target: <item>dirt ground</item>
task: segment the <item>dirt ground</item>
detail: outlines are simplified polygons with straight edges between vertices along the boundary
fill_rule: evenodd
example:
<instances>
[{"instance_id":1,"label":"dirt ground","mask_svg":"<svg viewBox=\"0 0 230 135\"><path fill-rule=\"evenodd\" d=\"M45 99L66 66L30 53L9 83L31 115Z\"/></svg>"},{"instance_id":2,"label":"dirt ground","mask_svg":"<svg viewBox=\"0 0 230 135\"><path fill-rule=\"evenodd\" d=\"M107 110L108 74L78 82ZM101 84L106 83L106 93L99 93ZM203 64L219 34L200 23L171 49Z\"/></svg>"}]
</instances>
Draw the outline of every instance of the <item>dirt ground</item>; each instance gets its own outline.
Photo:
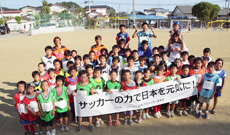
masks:
<instances>
[{"instance_id":1,"label":"dirt ground","mask_svg":"<svg viewBox=\"0 0 230 135\"><path fill-rule=\"evenodd\" d=\"M44 49L47 45L53 45L52 39L56 36L60 36L62 39L62 43L70 49L75 49L81 55L88 53L90 46L94 44L94 39L95 35L101 35L103 39L103 43L110 50L115 43L115 37L118 30L82 30L73 32L46 34L42 35L13 37L5 39L0 39L0 62L1 60L0 69L0 121L1 125L0 127L1 135L10 134L24 134L23 128L19 123L18 115L14 107L13 95L17 92L16 87L16 83L20 80L24 80L28 83L32 81L31 71L37 70L37 65L40 61L41 57L45 54ZM73 122L70 122L70 132L66 133L60 133L58 123L56 127L57 134L96 134L151 134L166 135L170 134L185 135L183 134L192 135L200 134L205 135L213 135L217 134L230 135L230 100L229 102L230 92L228 89L230 86L228 77L230 72L230 32L225 31L195 30L189 33L183 33L184 38L190 54L194 54L196 56L202 56L202 50L206 47L210 47L212 51L211 56L214 60L219 57L224 59L224 68L227 72L226 84L222 95L219 99L217 110L217 114L215 115L210 114L210 120L200 119L196 119L192 114L187 117L183 116L181 117L177 116L173 119L169 119L164 116L160 119L156 119L151 116L151 119L145 120L140 124L134 124L131 126L126 126L122 125L118 127L108 127L105 123L101 128L96 128L93 133L89 132L87 125L85 121L82 133L77 133L76 130L77 125ZM156 30L157 35L157 39L152 39L152 47L162 45L166 45L169 38L168 30ZM137 38L131 40L130 48L137 49ZM131 35L133 34L134 30L126 30ZM107 117L103 117L106 122Z\"/></svg>"}]
</instances>

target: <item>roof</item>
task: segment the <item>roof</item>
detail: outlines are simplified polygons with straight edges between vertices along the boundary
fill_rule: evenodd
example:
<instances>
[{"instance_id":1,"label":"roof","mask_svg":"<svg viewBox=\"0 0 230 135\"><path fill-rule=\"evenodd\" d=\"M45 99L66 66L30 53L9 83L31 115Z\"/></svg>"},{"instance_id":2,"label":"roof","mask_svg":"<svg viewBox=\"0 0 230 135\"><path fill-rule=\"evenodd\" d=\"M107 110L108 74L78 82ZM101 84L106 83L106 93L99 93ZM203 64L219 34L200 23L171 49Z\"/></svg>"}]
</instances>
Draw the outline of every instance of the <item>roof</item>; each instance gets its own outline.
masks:
<instances>
[{"instance_id":1,"label":"roof","mask_svg":"<svg viewBox=\"0 0 230 135\"><path fill-rule=\"evenodd\" d=\"M61 7L66 8L66 7L59 4L53 4L49 7L56 6L57 6Z\"/></svg>"},{"instance_id":2,"label":"roof","mask_svg":"<svg viewBox=\"0 0 230 135\"><path fill-rule=\"evenodd\" d=\"M109 6L105 5L94 5L90 6L91 9L92 8L107 8ZM88 9L89 8L89 6L86 6L83 8Z\"/></svg>"},{"instance_id":3,"label":"roof","mask_svg":"<svg viewBox=\"0 0 230 135\"><path fill-rule=\"evenodd\" d=\"M135 15L135 19L138 20L155 20L162 19L160 20L166 19L162 16L148 15ZM133 20L132 16L133 18L133 14L131 14L125 17L130 17L130 20Z\"/></svg>"},{"instance_id":4,"label":"roof","mask_svg":"<svg viewBox=\"0 0 230 135\"><path fill-rule=\"evenodd\" d=\"M218 14L218 16L227 16L227 9L221 9ZM230 10L229 9L229 11L230 11Z\"/></svg>"},{"instance_id":5,"label":"roof","mask_svg":"<svg viewBox=\"0 0 230 135\"><path fill-rule=\"evenodd\" d=\"M154 11L160 9L164 9L162 8L152 8L150 9L144 9L144 11Z\"/></svg>"},{"instance_id":6,"label":"roof","mask_svg":"<svg viewBox=\"0 0 230 135\"><path fill-rule=\"evenodd\" d=\"M19 8L20 10L24 8L28 8L35 9L36 11L36 7L30 6L29 5Z\"/></svg>"},{"instance_id":7,"label":"roof","mask_svg":"<svg viewBox=\"0 0 230 135\"><path fill-rule=\"evenodd\" d=\"M16 11L3 11L3 15L4 14L17 13L21 13L23 11L19 10L14 10ZM2 13L1 10L0 13Z\"/></svg>"},{"instance_id":8,"label":"roof","mask_svg":"<svg viewBox=\"0 0 230 135\"><path fill-rule=\"evenodd\" d=\"M184 14L192 14L192 7L194 6L176 6L172 13L174 13L174 12L177 8Z\"/></svg>"},{"instance_id":9,"label":"roof","mask_svg":"<svg viewBox=\"0 0 230 135\"><path fill-rule=\"evenodd\" d=\"M76 10L76 8L74 7L72 7L67 10L71 12L72 12Z\"/></svg>"}]
</instances>

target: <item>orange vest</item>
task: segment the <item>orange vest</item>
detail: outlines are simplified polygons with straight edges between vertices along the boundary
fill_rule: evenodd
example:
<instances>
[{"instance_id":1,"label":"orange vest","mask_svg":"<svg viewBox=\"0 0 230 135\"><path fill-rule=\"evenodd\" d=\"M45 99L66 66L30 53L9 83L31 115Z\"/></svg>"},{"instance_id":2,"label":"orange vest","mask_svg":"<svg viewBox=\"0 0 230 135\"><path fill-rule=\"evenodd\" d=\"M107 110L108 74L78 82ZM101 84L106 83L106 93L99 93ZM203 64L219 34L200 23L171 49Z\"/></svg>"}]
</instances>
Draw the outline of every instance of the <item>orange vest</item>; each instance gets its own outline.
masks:
<instances>
[{"instance_id":1,"label":"orange vest","mask_svg":"<svg viewBox=\"0 0 230 135\"><path fill-rule=\"evenodd\" d=\"M100 53L101 49L105 48L105 49L107 48L103 45L99 46L97 45L93 45L90 49L90 51L94 51L95 53L95 58L93 59L97 60L101 54L101 51Z\"/></svg>"},{"instance_id":2,"label":"orange vest","mask_svg":"<svg viewBox=\"0 0 230 135\"><path fill-rule=\"evenodd\" d=\"M57 47L58 46L53 47L52 54L54 56L59 60L60 60L61 62L62 58L64 58L64 52L69 49L67 48L66 47L62 45L61 48L61 49Z\"/></svg>"},{"instance_id":3,"label":"orange vest","mask_svg":"<svg viewBox=\"0 0 230 135\"><path fill-rule=\"evenodd\" d=\"M190 69L189 74L191 76L195 76L197 80L197 82L202 82L203 80L203 76L205 73L205 68L202 68L198 71L193 70L195 69ZM201 85L198 89L199 92L201 89Z\"/></svg>"},{"instance_id":4,"label":"orange vest","mask_svg":"<svg viewBox=\"0 0 230 135\"><path fill-rule=\"evenodd\" d=\"M165 76L161 77L157 76L153 78L152 78L154 82L154 84L161 83L165 81L166 79L166 77Z\"/></svg>"}]
</instances>

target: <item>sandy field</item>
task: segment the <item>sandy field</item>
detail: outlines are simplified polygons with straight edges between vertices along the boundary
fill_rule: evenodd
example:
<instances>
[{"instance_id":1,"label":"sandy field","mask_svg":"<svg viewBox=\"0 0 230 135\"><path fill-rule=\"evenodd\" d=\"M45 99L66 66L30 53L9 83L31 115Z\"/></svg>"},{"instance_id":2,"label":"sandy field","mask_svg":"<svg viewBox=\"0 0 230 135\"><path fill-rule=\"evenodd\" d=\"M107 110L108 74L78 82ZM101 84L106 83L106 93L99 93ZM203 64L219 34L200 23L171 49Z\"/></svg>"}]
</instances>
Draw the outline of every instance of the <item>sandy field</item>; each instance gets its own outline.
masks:
<instances>
[{"instance_id":1,"label":"sandy field","mask_svg":"<svg viewBox=\"0 0 230 135\"><path fill-rule=\"evenodd\" d=\"M88 53L90 46L94 44L94 37L98 34L102 36L104 45L110 50L115 43L115 37L118 30L82 30L73 32L46 34L42 35L13 37L5 39L0 39L0 62L1 60L0 69L0 124L1 122L0 131L0 135L11 134L9 135L20 134L24 134L24 129L19 123L19 118L14 106L13 95L17 92L16 87L16 83L20 80L24 80L29 83L33 80L31 75L32 71L37 70L37 64L40 62L41 56L45 55L44 48L48 45L53 45L52 39L56 36L60 36L62 39L62 44L66 46L70 49L75 49L81 55ZM228 76L230 76L230 31L216 31L214 32L210 30L195 30L189 33L183 33L184 38L190 54L194 54L196 56L202 56L203 48L210 47L212 51L211 56L214 60L219 57L224 59L224 68L227 72L227 77L224 91L218 102L217 108L217 114L215 115L210 114L210 120L201 119L197 119L192 115L179 117L179 115L172 119L169 119L164 116L160 119L156 119L151 116L151 119L145 120L140 124L134 124L131 126L127 125L127 126L122 125L118 127L109 127L105 124L99 128L95 128L95 132L91 133L86 126L88 122L84 122L85 127L83 127L83 131L79 133L76 132L77 125L73 122L70 123L70 132L66 133L60 133L58 124L56 124L57 134L93 134L97 135L106 134L146 134L169 135L173 134L182 135L194 135L198 134L207 135L230 135L230 92L228 89L230 86ZM168 30L156 30L157 35L157 39L152 39L152 47L162 45L166 45L169 38ZM131 44L130 46L132 49L137 48L137 38L131 40ZM133 34L134 30L126 30L131 35ZM104 117L105 123L108 117ZM124 122L122 118L120 122Z\"/></svg>"}]
</instances>

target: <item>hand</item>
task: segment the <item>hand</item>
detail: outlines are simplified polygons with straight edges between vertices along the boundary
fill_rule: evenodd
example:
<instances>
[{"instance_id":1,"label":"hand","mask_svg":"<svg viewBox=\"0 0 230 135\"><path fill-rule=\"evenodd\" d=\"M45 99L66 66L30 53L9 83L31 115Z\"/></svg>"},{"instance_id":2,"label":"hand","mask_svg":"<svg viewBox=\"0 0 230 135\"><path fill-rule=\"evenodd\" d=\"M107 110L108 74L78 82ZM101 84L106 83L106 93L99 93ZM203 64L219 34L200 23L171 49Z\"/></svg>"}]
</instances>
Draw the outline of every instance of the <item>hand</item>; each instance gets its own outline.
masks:
<instances>
[{"instance_id":1,"label":"hand","mask_svg":"<svg viewBox=\"0 0 230 135\"><path fill-rule=\"evenodd\" d=\"M176 49L171 49L171 52L174 52L175 50Z\"/></svg>"},{"instance_id":2,"label":"hand","mask_svg":"<svg viewBox=\"0 0 230 135\"><path fill-rule=\"evenodd\" d=\"M180 48L176 48L176 52L177 50L178 52L182 50Z\"/></svg>"},{"instance_id":3,"label":"hand","mask_svg":"<svg viewBox=\"0 0 230 135\"><path fill-rule=\"evenodd\" d=\"M100 94L98 92L94 92L94 94Z\"/></svg>"},{"instance_id":4,"label":"hand","mask_svg":"<svg viewBox=\"0 0 230 135\"><path fill-rule=\"evenodd\" d=\"M197 86L195 87L199 88L200 84L200 82L197 82Z\"/></svg>"},{"instance_id":5,"label":"hand","mask_svg":"<svg viewBox=\"0 0 230 135\"><path fill-rule=\"evenodd\" d=\"M68 108L69 112L71 109L71 107L69 105Z\"/></svg>"},{"instance_id":6,"label":"hand","mask_svg":"<svg viewBox=\"0 0 230 135\"><path fill-rule=\"evenodd\" d=\"M179 76L178 78L177 76L176 80L180 80Z\"/></svg>"},{"instance_id":7,"label":"hand","mask_svg":"<svg viewBox=\"0 0 230 135\"><path fill-rule=\"evenodd\" d=\"M52 111L52 115L55 115L55 111Z\"/></svg>"},{"instance_id":8,"label":"hand","mask_svg":"<svg viewBox=\"0 0 230 135\"><path fill-rule=\"evenodd\" d=\"M72 95L75 96L76 96L76 94L73 90L72 92Z\"/></svg>"},{"instance_id":9,"label":"hand","mask_svg":"<svg viewBox=\"0 0 230 135\"><path fill-rule=\"evenodd\" d=\"M220 88L219 93L222 93L222 89L221 90Z\"/></svg>"},{"instance_id":10,"label":"hand","mask_svg":"<svg viewBox=\"0 0 230 135\"><path fill-rule=\"evenodd\" d=\"M125 90L122 89L119 91L123 92Z\"/></svg>"},{"instance_id":11,"label":"hand","mask_svg":"<svg viewBox=\"0 0 230 135\"><path fill-rule=\"evenodd\" d=\"M114 91L108 90L108 93L112 94L113 92Z\"/></svg>"},{"instance_id":12,"label":"hand","mask_svg":"<svg viewBox=\"0 0 230 135\"><path fill-rule=\"evenodd\" d=\"M154 27L152 26L150 27L152 31L154 31Z\"/></svg>"},{"instance_id":13,"label":"hand","mask_svg":"<svg viewBox=\"0 0 230 135\"><path fill-rule=\"evenodd\" d=\"M44 119L45 117L45 116L43 112L42 111L41 115Z\"/></svg>"},{"instance_id":14,"label":"hand","mask_svg":"<svg viewBox=\"0 0 230 135\"><path fill-rule=\"evenodd\" d=\"M33 116L37 116L37 113L33 112L32 111Z\"/></svg>"},{"instance_id":15,"label":"hand","mask_svg":"<svg viewBox=\"0 0 230 135\"><path fill-rule=\"evenodd\" d=\"M135 27L135 32L139 31L138 30L138 27L136 25Z\"/></svg>"},{"instance_id":16,"label":"hand","mask_svg":"<svg viewBox=\"0 0 230 135\"><path fill-rule=\"evenodd\" d=\"M214 94L213 94L210 99L213 99L214 98Z\"/></svg>"}]
</instances>

